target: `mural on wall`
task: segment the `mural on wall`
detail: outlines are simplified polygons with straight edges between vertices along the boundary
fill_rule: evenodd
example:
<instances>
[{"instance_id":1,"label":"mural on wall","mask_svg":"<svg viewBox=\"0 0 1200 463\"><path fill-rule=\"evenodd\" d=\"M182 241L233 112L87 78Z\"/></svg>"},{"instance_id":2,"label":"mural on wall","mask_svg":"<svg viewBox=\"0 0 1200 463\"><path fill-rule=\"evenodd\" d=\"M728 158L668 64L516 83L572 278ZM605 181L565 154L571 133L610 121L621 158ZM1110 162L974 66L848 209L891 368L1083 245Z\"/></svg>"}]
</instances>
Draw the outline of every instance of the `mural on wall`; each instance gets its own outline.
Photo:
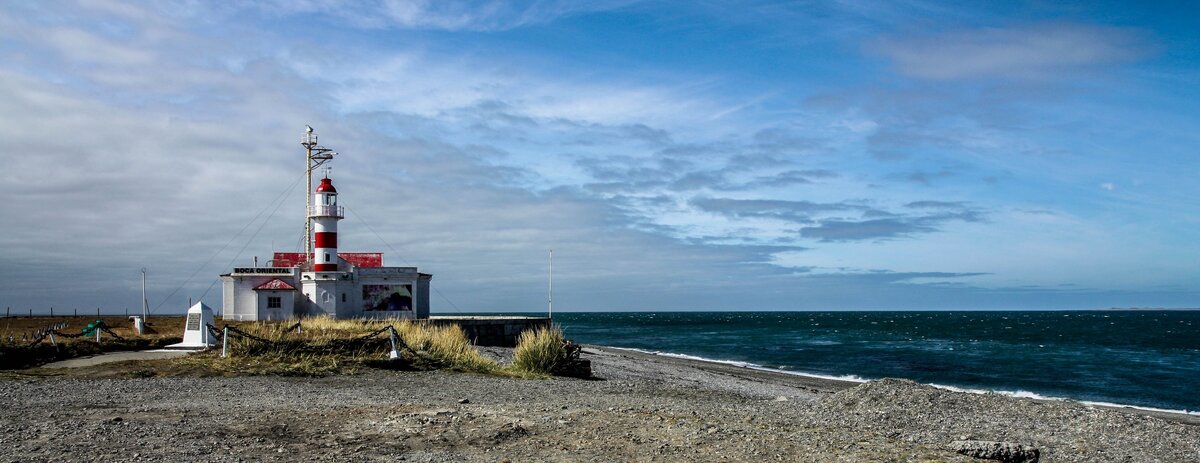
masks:
<instances>
[{"instance_id":1,"label":"mural on wall","mask_svg":"<svg viewBox=\"0 0 1200 463\"><path fill-rule=\"evenodd\" d=\"M413 306L412 287L407 284L402 285L362 285L363 291L362 298L364 311L411 311Z\"/></svg>"}]
</instances>

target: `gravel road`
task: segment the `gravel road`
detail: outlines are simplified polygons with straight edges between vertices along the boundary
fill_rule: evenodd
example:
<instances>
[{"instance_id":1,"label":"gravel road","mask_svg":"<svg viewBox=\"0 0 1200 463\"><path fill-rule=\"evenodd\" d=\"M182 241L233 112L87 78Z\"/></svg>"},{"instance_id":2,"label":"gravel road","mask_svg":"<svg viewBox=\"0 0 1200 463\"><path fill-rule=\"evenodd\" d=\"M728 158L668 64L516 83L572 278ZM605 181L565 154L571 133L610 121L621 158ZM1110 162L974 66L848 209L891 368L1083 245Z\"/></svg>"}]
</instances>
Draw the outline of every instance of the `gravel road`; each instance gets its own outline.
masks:
<instances>
[{"instance_id":1,"label":"gravel road","mask_svg":"<svg viewBox=\"0 0 1200 463\"><path fill-rule=\"evenodd\" d=\"M1128 461L1200 462L1200 418L1183 415L1153 416L1076 404L953 392L898 380L883 380L860 385L609 349L587 349L597 380L523 380L450 372L371 371L360 375L322 378L262 377L223 378L205 377L90 379L74 375L52 376L0 375L0 461L494 461L982 461L954 453L949 446L955 440L995 440L1038 447L1043 462ZM490 349L490 355L507 356L503 349Z\"/></svg>"}]
</instances>

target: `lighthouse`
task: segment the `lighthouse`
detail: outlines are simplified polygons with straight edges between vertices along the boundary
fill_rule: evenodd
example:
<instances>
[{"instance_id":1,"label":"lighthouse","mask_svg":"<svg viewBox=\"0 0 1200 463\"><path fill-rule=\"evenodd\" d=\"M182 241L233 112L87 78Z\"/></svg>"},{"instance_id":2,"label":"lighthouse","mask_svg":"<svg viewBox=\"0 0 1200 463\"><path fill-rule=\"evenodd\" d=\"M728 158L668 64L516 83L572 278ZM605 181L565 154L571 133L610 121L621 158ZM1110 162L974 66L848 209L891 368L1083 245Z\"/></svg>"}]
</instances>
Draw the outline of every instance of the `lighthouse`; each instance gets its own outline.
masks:
<instances>
[{"instance_id":1,"label":"lighthouse","mask_svg":"<svg viewBox=\"0 0 1200 463\"><path fill-rule=\"evenodd\" d=\"M231 272L221 275L222 287L223 317L228 320L289 320L305 317L322 316L336 318L393 318L421 319L429 317L429 295L431 274L418 272L417 267L389 267L383 265L383 254L378 252L339 252L338 223L344 216L344 210L338 201L338 193L327 171L316 188L312 188L311 178L317 168L331 161L337 153L317 143L317 135L311 127L307 127L300 143L304 146L309 190L304 196L306 202L305 239L301 252L274 252L269 266L235 267Z\"/></svg>"},{"instance_id":2,"label":"lighthouse","mask_svg":"<svg viewBox=\"0 0 1200 463\"><path fill-rule=\"evenodd\" d=\"M313 201L308 216L312 223L313 234L314 252L310 260L313 272L333 272L338 270L337 235L337 222L344 217L343 208L337 204L337 192L327 173L315 190Z\"/></svg>"}]
</instances>

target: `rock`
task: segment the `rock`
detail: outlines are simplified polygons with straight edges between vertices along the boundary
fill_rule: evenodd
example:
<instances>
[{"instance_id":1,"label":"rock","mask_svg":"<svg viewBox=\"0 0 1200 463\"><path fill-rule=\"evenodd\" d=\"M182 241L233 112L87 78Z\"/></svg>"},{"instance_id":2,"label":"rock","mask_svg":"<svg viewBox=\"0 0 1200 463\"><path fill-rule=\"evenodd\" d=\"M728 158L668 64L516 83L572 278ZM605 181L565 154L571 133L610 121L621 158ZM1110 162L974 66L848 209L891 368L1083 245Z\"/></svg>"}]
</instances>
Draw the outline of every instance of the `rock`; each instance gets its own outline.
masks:
<instances>
[{"instance_id":1,"label":"rock","mask_svg":"<svg viewBox=\"0 0 1200 463\"><path fill-rule=\"evenodd\" d=\"M552 373L557 376L569 377L587 379L592 377L592 369L590 360L582 359L575 359L555 369Z\"/></svg>"},{"instance_id":2,"label":"rock","mask_svg":"<svg viewBox=\"0 0 1200 463\"><path fill-rule=\"evenodd\" d=\"M458 402L460 404L469 404L471 400L464 398L463 399L459 399Z\"/></svg>"},{"instance_id":3,"label":"rock","mask_svg":"<svg viewBox=\"0 0 1200 463\"><path fill-rule=\"evenodd\" d=\"M773 400L779 402L784 402L790 400L785 396L778 396Z\"/></svg>"},{"instance_id":4,"label":"rock","mask_svg":"<svg viewBox=\"0 0 1200 463\"><path fill-rule=\"evenodd\" d=\"M500 441L513 439L527 436L530 434L528 430L516 423L508 423L503 426L492 436L494 440Z\"/></svg>"},{"instance_id":5,"label":"rock","mask_svg":"<svg viewBox=\"0 0 1200 463\"><path fill-rule=\"evenodd\" d=\"M958 453L976 458L1000 461L1004 463L1037 463L1039 459L1039 449L1032 447L1014 443L990 441L966 440L952 442L951 448Z\"/></svg>"}]
</instances>

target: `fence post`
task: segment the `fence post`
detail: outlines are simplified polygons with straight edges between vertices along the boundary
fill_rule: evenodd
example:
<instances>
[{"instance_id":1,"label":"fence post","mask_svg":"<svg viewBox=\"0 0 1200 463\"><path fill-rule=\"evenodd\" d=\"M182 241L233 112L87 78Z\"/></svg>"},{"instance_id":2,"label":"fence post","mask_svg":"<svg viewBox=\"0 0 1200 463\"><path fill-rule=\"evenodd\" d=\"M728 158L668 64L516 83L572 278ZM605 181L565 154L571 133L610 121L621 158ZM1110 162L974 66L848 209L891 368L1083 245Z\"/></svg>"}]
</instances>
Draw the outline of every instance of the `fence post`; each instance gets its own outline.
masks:
<instances>
[{"instance_id":1,"label":"fence post","mask_svg":"<svg viewBox=\"0 0 1200 463\"><path fill-rule=\"evenodd\" d=\"M100 327L101 325L97 324L94 329L95 337L95 342L99 344L100 342L101 344L101 331L102 331Z\"/></svg>"},{"instance_id":2,"label":"fence post","mask_svg":"<svg viewBox=\"0 0 1200 463\"><path fill-rule=\"evenodd\" d=\"M389 326L389 337L391 344L391 350L389 354L389 359L398 359L400 355L399 354L397 346L397 334L394 326Z\"/></svg>"},{"instance_id":3,"label":"fence post","mask_svg":"<svg viewBox=\"0 0 1200 463\"><path fill-rule=\"evenodd\" d=\"M77 317L78 317L78 310L76 307L74 310L74 316Z\"/></svg>"},{"instance_id":4,"label":"fence post","mask_svg":"<svg viewBox=\"0 0 1200 463\"><path fill-rule=\"evenodd\" d=\"M227 357L227 349L229 333L229 329L227 325L223 328L222 343L222 350L221 357L223 358Z\"/></svg>"},{"instance_id":5,"label":"fence post","mask_svg":"<svg viewBox=\"0 0 1200 463\"><path fill-rule=\"evenodd\" d=\"M97 318L101 318L100 309L98 306L97 309Z\"/></svg>"},{"instance_id":6,"label":"fence post","mask_svg":"<svg viewBox=\"0 0 1200 463\"><path fill-rule=\"evenodd\" d=\"M53 318L54 316L54 309L52 305L50 308L50 317Z\"/></svg>"},{"instance_id":7,"label":"fence post","mask_svg":"<svg viewBox=\"0 0 1200 463\"><path fill-rule=\"evenodd\" d=\"M49 334L49 338L53 346L57 347L57 344L53 332L50 332Z\"/></svg>"},{"instance_id":8,"label":"fence post","mask_svg":"<svg viewBox=\"0 0 1200 463\"><path fill-rule=\"evenodd\" d=\"M29 309L29 318L32 318L33 316L32 311L33 313L32 309Z\"/></svg>"}]
</instances>

